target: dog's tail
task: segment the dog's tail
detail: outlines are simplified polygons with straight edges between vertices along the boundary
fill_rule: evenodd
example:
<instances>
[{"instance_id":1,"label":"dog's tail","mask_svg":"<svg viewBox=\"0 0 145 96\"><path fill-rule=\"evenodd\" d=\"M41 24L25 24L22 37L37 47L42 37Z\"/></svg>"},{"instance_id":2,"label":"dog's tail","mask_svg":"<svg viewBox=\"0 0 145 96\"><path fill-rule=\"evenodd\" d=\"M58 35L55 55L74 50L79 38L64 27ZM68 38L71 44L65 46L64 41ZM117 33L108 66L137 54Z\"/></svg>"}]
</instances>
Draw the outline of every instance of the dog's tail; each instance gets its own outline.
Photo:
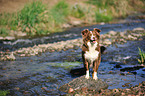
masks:
<instances>
[{"instance_id":1,"label":"dog's tail","mask_svg":"<svg viewBox=\"0 0 145 96\"><path fill-rule=\"evenodd\" d=\"M106 47L102 46L100 46L101 54L106 50Z\"/></svg>"}]
</instances>

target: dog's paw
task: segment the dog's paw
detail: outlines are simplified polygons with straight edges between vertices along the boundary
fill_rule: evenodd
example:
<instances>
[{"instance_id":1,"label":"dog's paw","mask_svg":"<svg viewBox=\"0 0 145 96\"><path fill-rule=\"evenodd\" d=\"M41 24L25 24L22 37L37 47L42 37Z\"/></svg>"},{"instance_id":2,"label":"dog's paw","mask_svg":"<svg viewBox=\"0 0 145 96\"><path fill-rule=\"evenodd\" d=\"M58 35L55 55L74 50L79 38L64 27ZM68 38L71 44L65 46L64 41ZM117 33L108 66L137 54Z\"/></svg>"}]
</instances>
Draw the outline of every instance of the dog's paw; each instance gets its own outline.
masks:
<instances>
[{"instance_id":1,"label":"dog's paw","mask_svg":"<svg viewBox=\"0 0 145 96\"><path fill-rule=\"evenodd\" d=\"M96 76L93 77L94 80L98 80L98 77Z\"/></svg>"},{"instance_id":2,"label":"dog's paw","mask_svg":"<svg viewBox=\"0 0 145 96\"><path fill-rule=\"evenodd\" d=\"M88 79L89 79L89 69L88 71L87 69L85 78Z\"/></svg>"},{"instance_id":3,"label":"dog's paw","mask_svg":"<svg viewBox=\"0 0 145 96\"><path fill-rule=\"evenodd\" d=\"M89 79L89 76L87 75L84 77L87 79Z\"/></svg>"},{"instance_id":4,"label":"dog's paw","mask_svg":"<svg viewBox=\"0 0 145 96\"><path fill-rule=\"evenodd\" d=\"M96 80L98 79L97 74L97 72L94 72L93 75L93 79Z\"/></svg>"}]
</instances>

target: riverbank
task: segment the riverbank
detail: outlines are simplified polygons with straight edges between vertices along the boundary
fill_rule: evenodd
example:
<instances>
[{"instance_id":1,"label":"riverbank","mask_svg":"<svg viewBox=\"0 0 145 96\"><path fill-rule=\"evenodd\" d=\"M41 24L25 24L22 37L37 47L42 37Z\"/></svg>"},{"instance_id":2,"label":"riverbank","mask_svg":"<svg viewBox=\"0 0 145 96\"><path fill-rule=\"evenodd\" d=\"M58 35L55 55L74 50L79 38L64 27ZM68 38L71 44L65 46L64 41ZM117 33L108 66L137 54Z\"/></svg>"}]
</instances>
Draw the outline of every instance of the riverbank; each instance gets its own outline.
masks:
<instances>
[{"instance_id":1,"label":"riverbank","mask_svg":"<svg viewBox=\"0 0 145 96\"><path fill-rule=\"evenodd\" d=\"M0 33L2 36L0 39L10 39L20 38L24 36L27 37L46 35L56 32L61 32L69 28L70 28L83 25L83 26L88 25L103 24L107 22L110 22L115 21L116 18L118 22L118 18L124 18L130 15L138 15L132 18L134 19L132 20L137 19L143 20L144 18L144 9L143 11L145 2L141 0L136 1L132 0L126 1L102 0L98 1L90 0L73 1L69 0L59 0L55 1L43 0L35 0L37 1L31 0L25 0L17 1L19 0L12 1L8 0L2 1L4 0L0 1L0 9L2 10L0 13ZM11 6L13 10L15 11L11 10ZM10 36L6 38L5 38L6 36Z\"/></svg>"}]
</instances>

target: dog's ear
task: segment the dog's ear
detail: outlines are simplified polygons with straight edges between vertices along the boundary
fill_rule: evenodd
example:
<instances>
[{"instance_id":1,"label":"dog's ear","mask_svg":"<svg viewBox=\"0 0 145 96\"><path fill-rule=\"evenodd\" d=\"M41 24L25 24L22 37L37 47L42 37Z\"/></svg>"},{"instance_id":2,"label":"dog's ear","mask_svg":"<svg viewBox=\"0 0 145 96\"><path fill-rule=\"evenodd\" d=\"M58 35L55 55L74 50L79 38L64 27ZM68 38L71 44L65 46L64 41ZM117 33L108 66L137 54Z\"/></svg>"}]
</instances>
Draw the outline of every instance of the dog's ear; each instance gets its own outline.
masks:
<instances>
[{"instance_id":1,"label":"dog's ear","mask_svg":"<svg viewBox=\"0 0 145 96\"><path fill-rule=\"evenodd\" d=\"M81 32L82 36L84 36L90 31L87 29L85 29Z\"/></svg>"},{"instance_id":2,"label":"dog's ear","mask_svg":"<svg viewBox=\"0 0 145 96\"><path fill-rule=\"evenodd\" d=\"M97 31L99 34L101 31L101 30L96 28L94 28L94 31Z\"/></svg>"}]
</instances>

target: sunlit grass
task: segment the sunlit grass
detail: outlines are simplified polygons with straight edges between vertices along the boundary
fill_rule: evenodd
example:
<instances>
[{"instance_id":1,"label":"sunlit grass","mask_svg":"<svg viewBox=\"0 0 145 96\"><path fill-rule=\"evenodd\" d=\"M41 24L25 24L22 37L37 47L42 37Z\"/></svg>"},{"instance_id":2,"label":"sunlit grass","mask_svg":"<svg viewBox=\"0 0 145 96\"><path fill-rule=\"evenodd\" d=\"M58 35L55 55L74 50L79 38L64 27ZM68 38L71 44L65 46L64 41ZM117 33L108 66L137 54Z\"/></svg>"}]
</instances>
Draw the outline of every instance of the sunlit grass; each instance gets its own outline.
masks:
<instances>
[{"instance_id":1,"label":"sunlit grass","mask_svg":"<svg viewBox=\"0 0 145 96\"><path fill-rule=\"evenodd\" d=\"M0 35L7 36L9 33L7 29L3 27L1 28L0 29Z\"/></svg>"},{"instance_id":2,"label":"sunlit grass","mask_svg":"<svg viewBox=\"0 0 145 96\"><path fill-rule=\"evenodd\" d=\"M64 1L61 1L59 2L54 6L50 9L49 14L48 22L49 20L48 24L50 25L49 30L51 31L55 31L55 28L57 28L59 32L59 29L61 29L61 25L66 22L67 22L67 19L66 19L69 14L69 8L68 4Z\"/></svg>"},{"instance_id":3,"label":"sunlit grass","mask_svg":"<svg viewBox=\"0 0 145 96\"><path fill-rule=\"evenodd\" d=\"M87 15L86 10L86 9L77 4L76 3L73 7L72 5L71 11L71 15L77 18L81 18L85 16L86 13Z\"/></svg>"},{"instance_id":4,"label":"sunlit grass","mask_svg":"<svg viewBox=\"0 0 145 96\"><path fill-rule=\"evenodd\" d=\"M129 0L118 0L120 1L112 0L90 0L83 2L81 2L85 4L80 4L76 3L72 4L68 3L70 1L64 0L60 0L54 5L50 8L49 7L48 8L49 4L45 5L47 4L42 3L42 0L37 0L30 3L27 3L22 10L19 11L14 13L4 13L0 14L0 29L0 34L8 35L9 33L6 32L4 28L9 28L7 29L12 30L26 32L28 36L29 34L30 36L35 35L43 35L48 34L52 32L59 32L64 30L62 26L64 24L70 24L71 20L79 20L89 24L93 24L97 22L97 23L102 22L108 22L112 20L113 20L113 18L121 16L122 17L126 16L128 13L129 8L133 8L132 9L134 8L129 6L133 6L134 3L132 0L128 1ZM144 1L140 0L139 0L139 4ZM136 1L135 1L136 4L138 2Z\"/></svg>"},{"instance_id":5,"label":"sunlit grass","mask_svg":"<svg viewBox=\"0 0 145 96\"><path fill-rule=\"evenodd\" d=\"M4 91L0 90L0 96L5 96L10 92L8 91Z\"/></svg>"},{"instance_id":6,"label":"sunlit grass","mask_svg":"<svg viewBox=\"0 0 145 96\"><path fill-rule=\"evenodd\" d=\"M103 13L96 12L95 17L96 18L96 22L108 22L112 20L112 16L110 15L106 15Z\"/></svg>"},{"instance_id":7,"label":"sunlit grass","mask_svg":"<svg viewBox=\"0 0 145 96\"><path fill-rule=\"evenodd\" d=\"M137 49L139 49L139 53L140 59L138 59L138 61L140 64L144 64L145 62L145 52L139 48Z\"/></svg>"}]
</instances>

